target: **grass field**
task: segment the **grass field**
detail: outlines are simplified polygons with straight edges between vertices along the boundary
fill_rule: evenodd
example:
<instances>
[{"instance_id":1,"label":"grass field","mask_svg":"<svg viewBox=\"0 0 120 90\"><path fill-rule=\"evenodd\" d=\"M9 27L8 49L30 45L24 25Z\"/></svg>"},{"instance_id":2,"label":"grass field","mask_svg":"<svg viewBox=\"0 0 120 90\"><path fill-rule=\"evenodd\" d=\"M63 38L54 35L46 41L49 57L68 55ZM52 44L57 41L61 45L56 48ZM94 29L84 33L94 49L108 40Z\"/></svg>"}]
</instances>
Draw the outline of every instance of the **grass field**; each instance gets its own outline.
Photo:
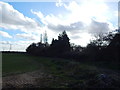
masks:
<instances>
[{"instance_id":1,"label":"grass field","mask_svg":"<svg viewBox=\"0 0 120 90\"><path fill-rule=\"evenodd\" d=\"M65 59L55 58L40 57L30 56L26 54L12 53L3 53L2 62L2 71L3 77L19 74L29 72L35 71L41 69L42 69L43 72L49 75L49 74L53 76L54 78L55 76L54 81L50 79L49 81L47 78L42 78L45 80L41 81L44 83L45 82L46 87L75 87L75 86L77 87L82 85L82 86L87 87L90 85L86 86L85 85L85 83L90 83L88 82L92 79L94 79L100 74L112 74L113 72L117 72L119 69L119 63L115 62L110 62L104 61L94 62L90 61L82 62L77 62ZM41 80L37 79L39 83ZM112 77L115 78L116 80L116 77ZM78 84L79 82L80 84L80 85Z\"/></svg>"}]
</instances>

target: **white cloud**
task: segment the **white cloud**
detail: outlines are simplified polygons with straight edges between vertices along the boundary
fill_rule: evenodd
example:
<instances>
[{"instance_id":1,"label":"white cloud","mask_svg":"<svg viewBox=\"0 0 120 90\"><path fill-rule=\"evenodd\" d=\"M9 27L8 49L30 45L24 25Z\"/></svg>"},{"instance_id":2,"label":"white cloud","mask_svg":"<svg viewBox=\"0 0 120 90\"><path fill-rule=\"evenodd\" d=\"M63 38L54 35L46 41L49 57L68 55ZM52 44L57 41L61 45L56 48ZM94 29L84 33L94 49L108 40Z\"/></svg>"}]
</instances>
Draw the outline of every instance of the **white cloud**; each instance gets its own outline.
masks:
<instances>
[{"instance_id":1,"label":"white cloud","mask_svg":"<svg viewBox=\"0 0 120 90\"><path fill-rule=\"evenodd\" d=\"M2 31L0 31L0 35L4 37L11 38L13 37L6 32Z\"/></svg>"},{"instance_id":2,"label":"white cloud","mask_svg":"<svg viewBox=\"0 0 120 90\"><path fill-rule=\"evenodd\" d=\"M19 34L19 33L14 36L17 36L13 38L14 41L17 40L17 42L13 42L11 43L13 48L11 49L13 50L22 51L20 50L25 51L26 47L31 44L30 42L34 42L32 41L36 42L40 41L39 38L40 40L39 34L42 32L41 25L33 19L23 15L22 13L13 8L13 6L9 4L4 2L0 2L0 17L1 15L0 19L1 23L0 21L0 27L5 29L12 30L20 30L25 33ZM3 44L2 47L4 50L9 50L10 45L7 43L2 43ZM0 31L0 34L5 37L12 38L12 36L11 36L6 32L4 32ZM24 43L21 43L18 41L24 39L22 40L26 39L24 42L23 40ZM29 41L29 42L28 44L27 41L26 40L30 40Z\"/></svg>"},{"instance_id":3,"label":"white cloud","mask_svg":"<svg viewBox=\"0 0 120 90\"><path fill-rule=\"evenodd\" d=\"M118 11L114 11L114 15L117 17L120 16L120 11L118 14Z\"/></svg>"},{"instance_id":4,"label":"white cloud","mask_svg":"<svg viewBox=\"0 0 120 90\"><path fill-rule=\"evenodd\" d=\"M45 17L44 16L40 11L38 12L36 12L31 9L31 12L36 15L41 19Z\"/></svg>"},{"instance_id":5,"label":"white cloud","mask_svg":"<svg viewBox=\"0 0 120 90\"><path fill-rule=\"evenodd\" d=\"M41 21L45 22L46 25L51 24L56 25L65 23L63 22L65 21L61 21L63 20L58 17L60 16L56 16L52 14L48 15Z\"/></svg>"},{"instance_id":6,"label":"white cloud","mask_svg":"<svg viewBox=\"0 0 120 90\"><path fill-rule=\"evenodd\" d=\"M74 42L76 41L76 45L78 42L77 43L78 39L80 41L81 39L81 45L84 41L84 44L90 40L92 36L89 34L93 34L106 33L114 29L113 24L109 21L112 16L108 16L111 15L110 9L104 1L98 0L100 1L92 0L89 3L87 0L79 2L71 1L66 4L60 0L56 3L57 8L58 7L64 7L66 11L70 11L65 14L66 15L60 14L58 15L50 14L46 16L41 12L33 12L33 14L35 14L40 18L41 22L47 26L47 29L52 31L56 33L51 34L50 37L53 36L57 35L57 33L62 32L64 30L66 30L70 37L73 43ZM86 36L87 34L88 36L88 37ZM79 38L80 37L82 38Z\"/></svg>"},{"instance_id":7,"label":"white cloud","mask_svg":"<svg viewBox=\"0 0 120 90\"><path fill-rule=\"evenodd\" d=\"M78 33L73 35L69 35L71 39L70 42L73 43L77 44L78 45L85 46L89 43L92 38L92 35L86 32L81 32L83 33Z\"/></svg>"},{"instance_id":8,"label":"white cloud","mask_svg":"<svg viewBox=\"0 0 120 90\"><path fill-rule=\"evenodd\" d=\"M15 35L20 38L25 38L25 39L34 41L38 42L40 38L40 34L47 30L48 38L48 42L51 43L52 38L57 38L58 35L64 30L66 30L68 35L69 36L71 40L69 41L71 42L85 46L88 43L92 36L90 35L93 34L105 33L113 29L113 25L109 22L111 16L108 15L112 15L109 8L105 3L104 0L103 1L99 0L92 0L89 2L86 0L79 2L80 1L76 2L71 0L72 1L66 3L62 2L64 0L58 0L58 2L56 4L56 8L63 7L66 9L64 10L69 12L59 13L58 15L52 14L52 13L45 16L41 11L35 12L37 11L31 10L31 12L39 17L42 24L44 24L42 28L39 23L32 19L23 15L23 14L16 10L10 5L6 3L0 2L0 5L2 5L2 10L0 6L0 13L2 13L2 23L0 23L0 27L2 27L6 29L20 29L25 33ZM24 44L27 43L23 41L22 43L17 46L20 46L22 50L23 49L25 50L25 48L24 47L28 45L29 44ZM18 48L19 50L21 49L16 46L18 45L12 45L15 46L17 50ZM116 13L116 11L114 15L115 17ZM21 42L16 42L19 43Z\"/></svg>"},{"instance_id":9,"label":"white cloud","mask_svg":"<svg viewBox=\"0 0 120 90\"><path fill-rule=\"evenodd\" d=\"M3 9L0 9L0 13L2 14L2 18L0 18L1 19L3 20L0 20L1 21L3 22L1 24L0 22L0 27L7 29L16 29L14 30L18 29L24 32L34 32L36 30L41 30L41 27L39 23L38 23L34 20L30 18L25 16L21 13L13 8L10 4L2 2L0 2L0 7Z\"/></svg>"},{"instance_id":10,"label":"white cloud","mask_svg":"<svg viewBox=\"0 0 120 90\"><path fill-rule=\"evenodd\" d=\"M65 8L70 11L71 11L71 15L70 13L69 17L71 21L77 21L75 20L80 21L81 21L89 24L91 20L91 18L95 18L101 20L102 21L106 21L107 20L107 16L109 16L104 13L107 13L108 7L105 3L101 2L97 2L93 0L89 1L91 2L85 1L79 3L75 3L77 2L73 1L70 3L68 4L70 5L65 5Z\"/></svg>"},{"instance_id":11,"label":"white cloud","mask_svg":"<svg viewBox=\"0 0 120 90\"><path fill-rule=\"evenodd\" d=\"M83 25L81 25L84 24L84 28L85 29L88 29L86 28L85 27L89 26L91 24L92 20L93 19L97 20L99 22L104 24L108 23L109 25L108 11L108 7L104 2L100 1L98 2L94 0L91 0L91 2L84 1L79 3L77 3L74 1L69 2L69 4L68 5L64 3L60 0L60 1L56 3L61 3L64 5L59 5L65 7L65 9L71 11L71 13L65 15L68 17L64 18L66 16L60 15L56 15L50 14L46 16L44 16L42 12L36 12L32 10L32 13L37 15L43 23L43 24L47 25L49 29L54 30L58 30L63 29L68 30L66 29L73 30L78 30L82 29L83 31ZM81 24L78 25L77 24L79 21ZM104 22L106 23L103 23ZM73 25L74 24L76 25Z\"/></svg>"},{"instance_id":12,"label":"white cloud","mask_svg":"<svg viewBox=\"0 0 120 90\"><path fill-rule=\"evenodd\" d=\"M63 5L62 0L58 0L58 2L56 2L56 6L59 7Z\"/></svg>"},{"instance_id":13,"label":"white cloud","mask_svg":"<svg viewBox=\"0 0 120 90\"><path fill-rule=\"evenodd\" d=\"M8 41L10 42L6 41L0 41L0 51L10 51L8 50L13 51L26 51L26 48L32 43L34 42L32 41Z\"/></svg>"},{"instance_id":14,"label":"white cloud","mask_svg":"<svg viewBox=\"0 0 120 90\"><path fill-rule=\"evenodd\" d=\"M21 33L23 34L16 34L17 37L29 40L36 40L36 37L32 35L25 33Z\"/></svg>"}]
</instances>

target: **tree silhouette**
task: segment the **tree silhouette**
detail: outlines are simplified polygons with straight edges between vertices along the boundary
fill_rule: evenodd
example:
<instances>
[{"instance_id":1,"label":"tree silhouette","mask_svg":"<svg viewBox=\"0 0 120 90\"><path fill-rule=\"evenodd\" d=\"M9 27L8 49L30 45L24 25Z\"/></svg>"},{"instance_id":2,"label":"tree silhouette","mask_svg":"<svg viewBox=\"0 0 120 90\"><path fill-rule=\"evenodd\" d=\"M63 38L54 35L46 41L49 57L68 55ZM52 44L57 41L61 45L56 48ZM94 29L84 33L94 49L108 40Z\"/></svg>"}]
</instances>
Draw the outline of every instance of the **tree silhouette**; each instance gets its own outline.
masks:
<instances>
[{"instance_id":1,"label":"tree silhouette","mask_svg":"<svg viewBox=\"0 0 120 90\"><path fill-rule=\"evenodd\" d=\"M70 50L71 49L69 40L70 40L67 35L65 30L64 32L63 30L62 34L59 34L58 39L59 40L55 39L54 41L54 37L51 44L49 47L48 43L44 43L44 44L40 42L38 43L32 43L26 50L27 52L34 55L37 55L48 56L46 55L51 56L60 56L66 52L69 52Z\"/></svg>"},{"instance_id":2,"label":"tree silhouette","mask_svg":"<svg viewBox=\"0 0 120 90\"><path fill-rule=\"evenodd\" d=\"M59 40L55 39L54 41L54 37L51 44L51 48L50 46L51 49L51 52L55 55L59 55L66 52L70 51L70 44L69 40L70 40L67 35L65 30L64 32L63 30L62 34L59 34L58 39Z\"/></svg>"},{"instance_id":3,"label":"tree silhouette","mask_svg":"<svg viewBox=\"0 0 120 90\"><path fill-rule=\"evenodd\" d=\"M26 51L30 54L31 54L35 55L36 51L36 45L37 44L33 43L31 45L27 47Z\"/></svg>"},{"instance_id":4,"label":"tree silhouette","mask_svg":"<svg viewBox=\"0 0 120 90\"><path fill-rule=\"evenodd\" d=\"M98 35L95 40L91 41L87 46L88 47L84 47L84 48L78 45L72 44L70 46L70 40L66 32L67 31L63 31L60 35L59 33L58 39L54 39L53 37L52 41L50 45L46 43L39 42L37 43L33 43L29 46L28 47L26 50L29 54L42 56L59 57L68 58L72 58L78 60L84 59L91 60L119 60L120 58L120 33L114 34L115 33L110 33L107 35Z\"/></svg>"},{"instance_id":5,"label":"tree silhouette","mask_svg":"<svg viewBox=\"0 0 120 90\"><path fill-rule=\"evenodd\" d=\"M113 38L108 46L107 51L108 52L110 57L115 60L120 60L120 33L117 33Z\"/></svg>"}]
</instances>

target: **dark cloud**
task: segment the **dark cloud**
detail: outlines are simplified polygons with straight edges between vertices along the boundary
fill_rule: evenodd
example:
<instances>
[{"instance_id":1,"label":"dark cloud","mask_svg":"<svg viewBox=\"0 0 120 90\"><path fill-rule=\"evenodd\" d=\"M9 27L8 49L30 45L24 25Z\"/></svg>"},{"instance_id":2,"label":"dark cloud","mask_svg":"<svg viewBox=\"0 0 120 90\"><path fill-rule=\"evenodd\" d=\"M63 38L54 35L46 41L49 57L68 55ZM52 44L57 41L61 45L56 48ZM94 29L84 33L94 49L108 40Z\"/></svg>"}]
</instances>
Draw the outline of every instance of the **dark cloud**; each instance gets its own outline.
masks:
<instances>
[{"instance_id":1,"label":"dark cloud","mask_svg":"<svg viewBox=\"0 0 120 90\"><path fill-rule=\"evenodd\" d=\"M109 24L108 23L100 22L94 20L93 19L91 23L88 27L88 31L89 33L97 35L103 33L108 33L110 31Z\"/></svg>"},{"instance_id":2,"label":"dark cloud","mask_svg":"<svg viewBox=\"0 0 120 90\"><path fill-rule=\"evenodd\" d=\"M49 24L48 23L48 28L55 31L59 31L64 30L69 31L80 30L84 28L84 26L82 22L77 22L73 23L69 25L60 25L60 24L56 26L57 25Z\"/></svg>"},{"instance_id":3,"label":"dark cloud","mask_svg":"<svg viewBox=\"0 0 120 90\"><path fill-rule=\"evenodd\" d=\"M70 37L73 39L80 39L81 38L80 35L74 35Z\"/></svg>"}]
</instances>

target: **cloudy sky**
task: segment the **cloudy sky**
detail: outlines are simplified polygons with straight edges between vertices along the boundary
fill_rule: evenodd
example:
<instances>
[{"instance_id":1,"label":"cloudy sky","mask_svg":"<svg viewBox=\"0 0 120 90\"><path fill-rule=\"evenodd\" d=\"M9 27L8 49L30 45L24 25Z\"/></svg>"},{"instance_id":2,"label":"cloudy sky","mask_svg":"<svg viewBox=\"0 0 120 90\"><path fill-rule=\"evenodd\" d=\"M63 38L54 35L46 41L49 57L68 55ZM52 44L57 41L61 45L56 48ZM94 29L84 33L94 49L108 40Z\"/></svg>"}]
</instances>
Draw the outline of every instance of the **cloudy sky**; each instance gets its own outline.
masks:
<instances>
[{"instance_id":1,"label":"cloudy sky","mask_svg":"<svg viewBox=\"0 0 120 90\"><path fill-rule=\"evenodd\" d=\"M40 35L44 33L46 30L48 38L48 42L50 45L52 38L56 38L57 40L57 36L65 29L70 39L70 42L73 43L78 44L76 45L86 46L89 41L93 38L93 36L103 33L107 33L114 30L118 28L118 0L68 0L48 0L50 1L46 0L44 2L40 0L35 2L29 2L29 0L25 2L8 2L8 0L4 0L0 1L0 38L1 36L0 45L0 51L3 50L7 50L24 51L31 43L35 42L35 43L40 41Z\"/></svg>"}]
</instances>

